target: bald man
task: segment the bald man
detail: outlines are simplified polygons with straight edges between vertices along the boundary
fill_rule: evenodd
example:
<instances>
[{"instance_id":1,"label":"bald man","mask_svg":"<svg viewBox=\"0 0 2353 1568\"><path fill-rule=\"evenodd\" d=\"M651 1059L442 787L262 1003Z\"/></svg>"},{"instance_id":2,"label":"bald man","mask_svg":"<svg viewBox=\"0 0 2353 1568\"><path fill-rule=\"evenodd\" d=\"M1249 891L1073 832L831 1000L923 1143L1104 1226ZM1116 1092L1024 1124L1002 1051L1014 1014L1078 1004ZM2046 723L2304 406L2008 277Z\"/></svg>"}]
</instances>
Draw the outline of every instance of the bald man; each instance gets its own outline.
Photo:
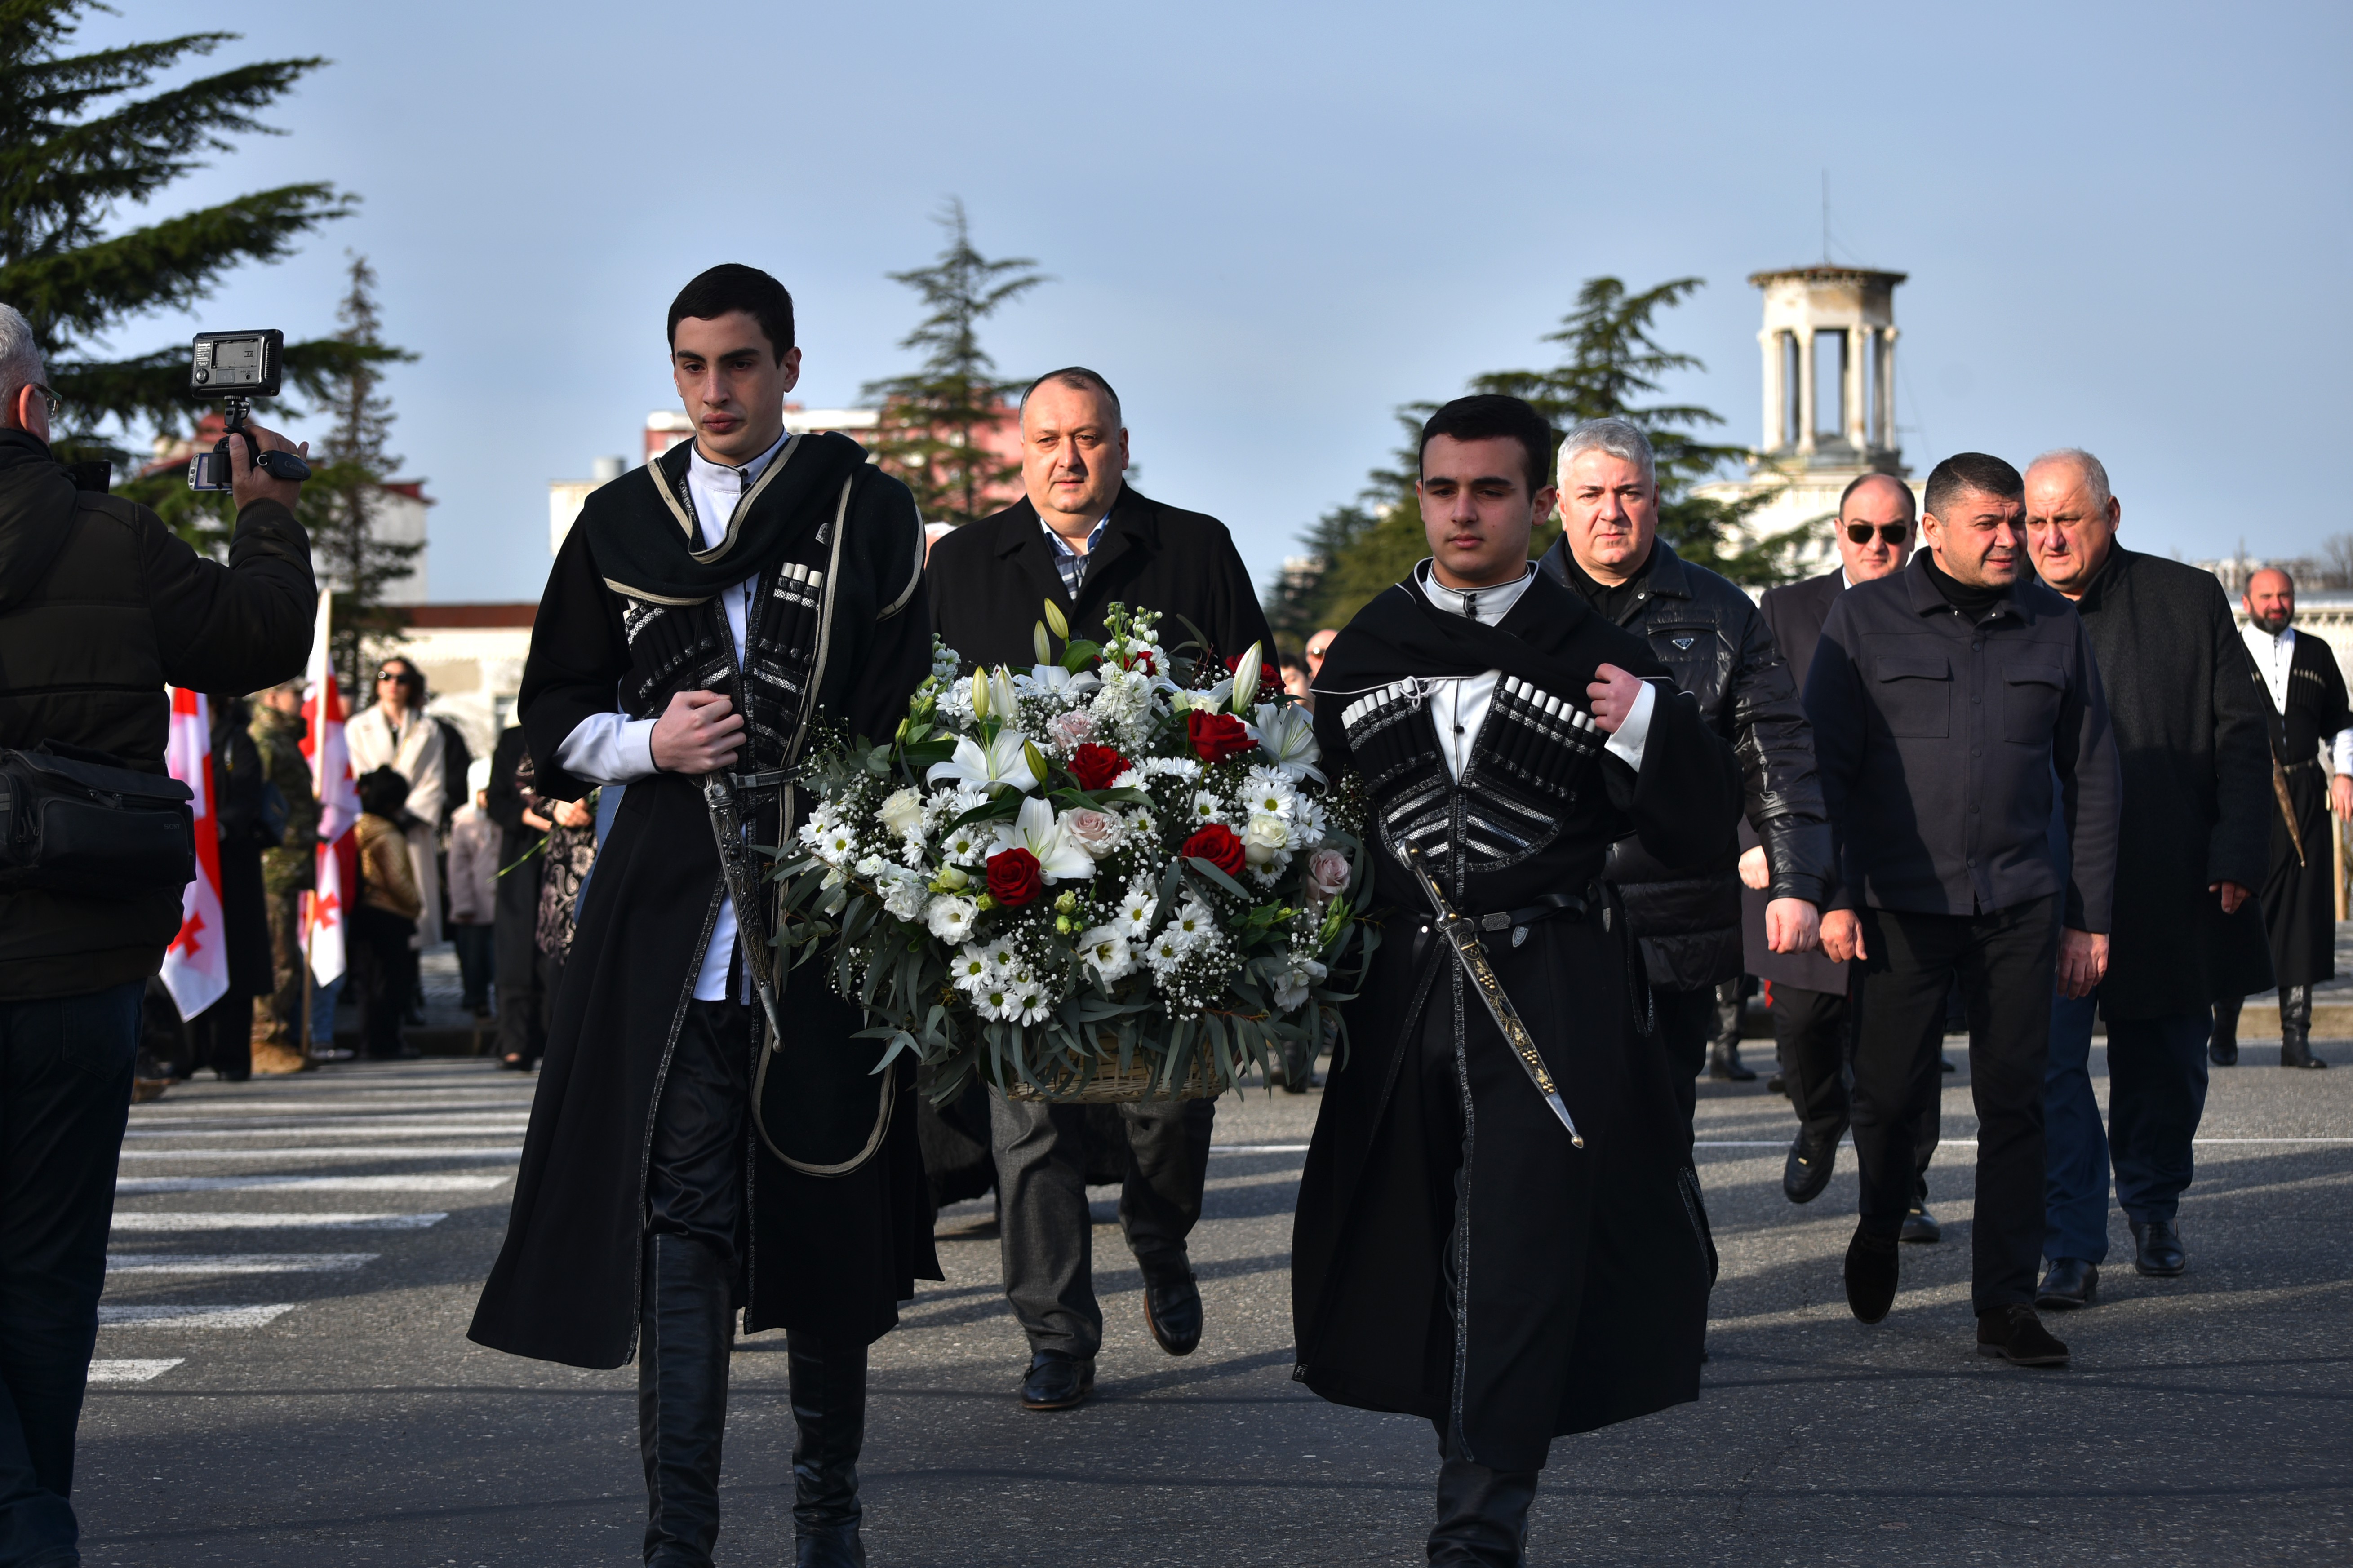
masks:
<instances>
[{"instance_id":1,"label":"bald man","mask_svg":"<svg viewBox=\"0 0 2353 1568\"><path fill-rule=\"evenodd\" d=\"M2309 1051L2313 984L2334 976L2334 901L2330 812L2342 821L2353 816L2353 711L2337 657L2325 640L2295 632L2295 587L2288 573L2269 567L2251 575L2242 603L2248 618L2240 630L2269 705L2270 732L2279 782L2294 816L2280 804L2273 805L2270 868L2261 892L2279 992L2282 1068L2321 1068L2330 1065ZM2208 1052L2214 1066L2236 1065L2238 1001L2218 1004ZM2334 777L2323 773L2322 747L2330 749Z\"/></svg>"},{"instance_id":2,"label":"bald man","mask_svg":"<svg viewBox=\"0 0 2353 1568\"><path fill-rule=\"evenodd\" d=\"M1788 1201L1804 1205L1820 1194L1832 1173L1836 1149L1849 1127L1850 1107L1845 1078L1852 1045L1851 963L1836 963L1820 952L1776 953L1766 938L1767 879L1764 849L1751 828L1741 828L1745 962L1747 972L1770 984L1771 1016L1784 1084L1801 1126L1785 1160L1784 1190ZM1855 584L1883 578L1903 567L1916 533L1916 505L1910 486L1894 476L1873 472L1852 481L1841 496L1834 535L1841 565L1820 576L1770 590L1761 599L1760 612L1802 691L1824 621L1840 594ZM1915 1202L1900 1234L1905 1242L1934 1243L1941 1229L1926 1205L1926 1171L1937 1145L1940 1086L1933 1078L1924 1082L1914 1136L1919 1173Z\"/></svg>"}]
</instances>

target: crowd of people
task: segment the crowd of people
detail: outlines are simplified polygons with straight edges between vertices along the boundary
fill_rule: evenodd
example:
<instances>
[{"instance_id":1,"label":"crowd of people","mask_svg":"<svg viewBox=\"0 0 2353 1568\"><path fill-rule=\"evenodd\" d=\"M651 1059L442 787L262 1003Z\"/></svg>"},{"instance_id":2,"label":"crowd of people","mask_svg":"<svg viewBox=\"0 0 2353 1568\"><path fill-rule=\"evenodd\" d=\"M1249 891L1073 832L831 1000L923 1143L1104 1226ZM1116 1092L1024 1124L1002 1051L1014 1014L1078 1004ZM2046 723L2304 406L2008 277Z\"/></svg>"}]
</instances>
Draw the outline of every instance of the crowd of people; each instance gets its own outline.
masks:
<instances>
[{"instance_id":1,"label":"crowd of people","mask_svg":"<svg viewBox=\"0 0 2353 1568\"><path fill-rule=\"evenodd\" d=\"M1384 934L1345 1014L1351 1050L1329 1067L1293 1221L1294 1377L1334 1403L1428 1418L1438 1444L1432 1564L1516 1564L1552 1440L1696 1399L1716 1254L1694 1152L1698 1078L1753 1079L1737 1054L1744 997L1761 991L1795 1127L1783 1173L1791 1203L1820 1198L1851 1133L1860 1193L1841 1282L1862 1324L1894 1310L1906 1244L1940 1239L1928 1201L1951 1023L1966 1033L1977 1137L1971 1269L1976 1352L2026 1367L2068 1363L2041 1312L2094 1307L2114 1193L2146 1277L2189 1268L2180 1212L2211 1067L2234 1065L2240 999L2279 987L2284 1068L2310 1068L2311 985L2333 973L2330 816L2353 814L2353 707L2327 644L2295 633L2294 583L2269 570L2248 582L2243 631L2213 575L2125 547L2109 473L2088 451L1946 457L1921 488L1873 472L1849 485L1831 525L1839 566L1756 598L1662 539L1656 460L1640 428L1610 418L1558 432L1519 399L1480 395L1440 406L1422 427L1418 494L1430 555L1349 620L1278 660L1285 688L1311 707L1324 768L1356 779L1370 811L1364 866ZM945 534L848 437L786 433L783 401L800 375L791 296L765 272L731 265L698 276L669 310L670 366L696 437L590 495L542 598L517 721L480 763L427 709L421 671L390 657L349 731L362 810L353 963L369 1055L401 1054L423 947L451 936L470 1006L495 1012L502 1063L543 1073L502 1244L470 1332L490 1347L586 1367L637 1363L649 1564L707 1565L716 1538L729 1357L736 1331L787 1330L798 1563L860 1563L867 1350L938 1265L932 1233L943 1162L964 1159L997 1194L1005 1293L1030 1350L1017 1398L1040 1413L1086 1404L1103 1332L1085 1188L1113 1178L1150 1335L1176 1357L1201 1342L1205 1308L1189 1258L1217 1115L1213 1099L1082 1107L985 1092L946 1139L854 1002L798 983L787 1016L763 1016L750 959L774 934L723 849L788 842L810 736L891 734L943 641L970 668L1029 662L1041 601L1080 638L1102 638L1112 605L1149 605L1219 655L1274 642L1228 529L1134 488L1119 395L1093 369L1050 372L1021 397L1022 499ZM248 955L222 1018L197 1020L205 1063L232 1078L316 1032L293 913L313 832L297 685L309 566L289 484L238 464L239 525L226 564L195 560L139 508L78 500L45 447L44 397L0 310L0 475L26 474L59 516L102 510L252 626L237 657L194 657L180 607L153 611L160 664L128 670L112 750L161 768L144 695L166 679L261 692L214 704L225 891L233 835ZM0 1451L1 1507L68 1541L72 1418L93 1332L103 1205L56 1257L0 1260L61 1287L42 1315L8 1298L0 1356L26 1444ZM0 1037L56 1020L114 1041L160 952L42 947L17 892L0 895ZM82 1084L72 1113L112 1124L59 1180L90 1187L122 1120ZM0 647L40 604L0 584ZM2103 1019L2110 1096L2102 1120L2089 1056ZM1532 561L1535 531L1557 513L1559 541Z\"/></svg>"}]
</instances>

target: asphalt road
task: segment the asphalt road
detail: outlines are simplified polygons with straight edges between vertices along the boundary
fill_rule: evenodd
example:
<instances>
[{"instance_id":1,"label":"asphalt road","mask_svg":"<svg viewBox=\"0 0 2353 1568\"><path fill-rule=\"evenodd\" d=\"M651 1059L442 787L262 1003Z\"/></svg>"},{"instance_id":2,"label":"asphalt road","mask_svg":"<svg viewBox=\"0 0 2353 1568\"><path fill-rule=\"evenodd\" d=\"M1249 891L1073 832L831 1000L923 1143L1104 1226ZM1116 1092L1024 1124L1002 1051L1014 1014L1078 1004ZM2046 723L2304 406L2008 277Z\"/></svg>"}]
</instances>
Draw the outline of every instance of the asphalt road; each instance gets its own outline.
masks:
<instances>
[{"instance_id":1,"label":"asphalt road","mask_svg":"<svg viewBox=\"0 0 2353 1568\"><path fill-rule=\"evenodd\" d=\"M1855 1198L1850 1154L1823 1198L1793 1209L1778 1186L1790 1113L1757 1086L1702 1085L1700 1166L1725 1262L1700 1403L1558 1445L1535 1513L1530 1561L1540 1563L2344 1563L2352 1560L2353 1247L2334 1205L2353 1178L2353 1047L2324 1047L2340 1071L2286 1074L2252 1040L2238 1068L2217 1072L2184 1224L2191 1272L2173 1282L2136 1279L2120 1215L2098 1308L2054 1323L2077 1354L2068 1372L2013 1370L1974 1355L1967 1292L1972 1121L1965 1075L1950 1079L1932 1194L1945 1242L1905 1249L1904 1291L1884 1324L1865 1330L1845 1313L1838 1276ZM333 1068L290 1080L185 1085L132 1116L94 1384L83 1424L77 1500L92 1563L153 1564L621 1564L637 1563L642 1512L631 1370L589 1373L480 1351L462 1332L501 1235L531 1083L483 1063L428 1061ZM1435 1458L1426 1425L1327 1406L1291 1382L1286 1261L1295 1183L1319 1097L1256 1093L1221 1104L1206 1217L1193 1242L1209 1325L1194 1355L1165 1357L1142 1326L1138 1278L1101 1189L1095 1243L1109 1327L1095 1402L1073 1414L1028 1415L1013 1400L1026 1350L997 1290L997 1247L985 1204L942 1215L944 1283L927 1285L876 1352L865 1471L868 1544L875 1565L1419 1563ZM736 1566L789 1560L789 1423L779 1333L744 1341L736 1358L719 1562Z\"/></svg>"}]
</instances>

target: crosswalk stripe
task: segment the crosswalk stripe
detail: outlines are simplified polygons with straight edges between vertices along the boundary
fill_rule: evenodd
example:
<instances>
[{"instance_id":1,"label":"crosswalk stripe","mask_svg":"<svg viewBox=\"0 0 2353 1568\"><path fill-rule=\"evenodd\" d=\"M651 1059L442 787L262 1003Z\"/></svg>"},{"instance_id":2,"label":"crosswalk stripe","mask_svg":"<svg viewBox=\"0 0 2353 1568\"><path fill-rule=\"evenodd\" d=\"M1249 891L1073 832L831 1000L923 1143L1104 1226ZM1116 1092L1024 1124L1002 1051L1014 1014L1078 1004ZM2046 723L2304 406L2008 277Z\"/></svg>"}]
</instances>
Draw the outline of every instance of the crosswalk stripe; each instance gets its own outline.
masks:
<instances>
[{"instance_id":1,"label":"crosswalk stripe","mask_svg":"<svg viewBox=\"0 0 2353 1568\"><path fill-rule=\"evenodd\" d=\"M117 1180L117 1194L139 1194L232 1191L340 1192L447 1192L490 1191L504 1185L511 1178L508 1174L416 1173L395 1175L314 1176L280 1175L126 1177Z\"/></svg>"},{"instance_id":2,"label":"crosswalk stripe","mask_svg":"<svg viewBox=\"0 0 2353 1568\"><path fill-rule=\"evenodd\" d=\"M447 1160L478 1163L514 1163L520 1160L522 1146L507 1145L403 1147L322 1145L302 1147L207 1148L180 1150L125 1149L120 1154L122 1161L365 1161Z\"/></svg>"},{"instance_id":3,"label":"crosswalk stripe","mask_svg":"<svg viewBox=\"0 0 2353 1568\"><path fill-rule=\"evenodd\" d=\"M88 1380L94 1384L132 1383L148 1381L183 1363L185 1358L153 1358L97 1359L90 1363Z\"/></svg>"},{"instance_id":4,"label":"crosswalk stripe","mask_svg":"<svg viewBox=\"0 0 2353 1568\"><path fill-rule=\"evenodd\" d=\"M446 1213L429 1212L413 1214L365 1213L118 1212L112 1217L112 1230L118 1233L171 1233L290 1229L396 1230L428 1228L448 1217Z\"/></svg>"},{"instance_id":5,"label":"crosswalk stripe","mask_svg":"<svg viewBox=\"0 0 2353 1568\"><path fill-rule=\"evenodd\" d=\"M295 1308L295 1303L226 1306L170 1305L164 1304L111 1305L102 1303L99 1308L100 1327L191 1330L242 1330L264 1327Z\"/></svg>"},{"instance_id":6,"label":"crosswalk stripe","mask_svg":"<svg viewBox=\"0 0 2353 1568\"><path fill-rule=\"evenodd\" d=\"M158 1253L110 1255L106 1264L107 1275L232 1275L343 1272L354 1271L381 1255L375 1253L296 1253L185 1254Z\"/></svg>"},{"instance_id":7,"label":"crosswalk stripe","mask_svg":"<svg viewBox=\"0 0 2353 1568\"><path fill-rule=\"evenodd\" d=\"M376 1119L323 1118L289 1127L283 1121L206 1118L200 1127L192 1117L185 1125L136 1125L125 1133L126 1139L224 1139L262 1136L321 1136L398 1139L427 1135L453 1136L484 1136L525 1131L527 1117L503 1114L454 1116L444 1118L395 1118Z\"/></svg>"}]
</instances>

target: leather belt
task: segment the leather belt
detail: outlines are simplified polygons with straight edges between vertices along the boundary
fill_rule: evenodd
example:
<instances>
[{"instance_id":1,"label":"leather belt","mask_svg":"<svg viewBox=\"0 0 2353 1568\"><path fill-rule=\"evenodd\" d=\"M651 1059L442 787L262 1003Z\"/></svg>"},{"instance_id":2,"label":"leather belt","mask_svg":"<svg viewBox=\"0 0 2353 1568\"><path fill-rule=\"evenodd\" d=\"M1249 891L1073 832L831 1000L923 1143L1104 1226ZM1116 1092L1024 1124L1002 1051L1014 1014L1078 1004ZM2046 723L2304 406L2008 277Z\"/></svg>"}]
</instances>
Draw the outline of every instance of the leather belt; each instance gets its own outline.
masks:
<instances>
[{"instance_id":1,"label":"leather belt","mask_svg":"<svg viewBox=\"0 0 2353 1568\"><path fill-rule=\"evenodd\" d=\"M1601 901L1597 889L1589 886L1584 895L1556 893L1542 895L1535 902L1514 910L1491 912L1476 917L1477 927L1483 934L1512 931L1512 945L1517 947L1525 942L1527 927L1557 918L1584 921Z\"/></svg>"},{"instance_id":2,"label":"leather belt","mask_svg":"<svg viewBox=\"0 0 2353 1568\"><path fill-rule=\"evenodd\" d=\"M2283 764L2284 771L2291 773L2308 768L2316 769L2320 766L2319 760L2316 757Z\"/></svg>"},{"instance_id":3,"label":"leather belt","mask_svg":"<svg viewBox=\"0 0 2353 1568\"><path fill-rule=\"evenodd\" d=\"M801 769L780 769L756 773L732 774L732 782L737 790L745 792L768 790L797 782L804 775Z\"/></svg>"}]
</instances>

